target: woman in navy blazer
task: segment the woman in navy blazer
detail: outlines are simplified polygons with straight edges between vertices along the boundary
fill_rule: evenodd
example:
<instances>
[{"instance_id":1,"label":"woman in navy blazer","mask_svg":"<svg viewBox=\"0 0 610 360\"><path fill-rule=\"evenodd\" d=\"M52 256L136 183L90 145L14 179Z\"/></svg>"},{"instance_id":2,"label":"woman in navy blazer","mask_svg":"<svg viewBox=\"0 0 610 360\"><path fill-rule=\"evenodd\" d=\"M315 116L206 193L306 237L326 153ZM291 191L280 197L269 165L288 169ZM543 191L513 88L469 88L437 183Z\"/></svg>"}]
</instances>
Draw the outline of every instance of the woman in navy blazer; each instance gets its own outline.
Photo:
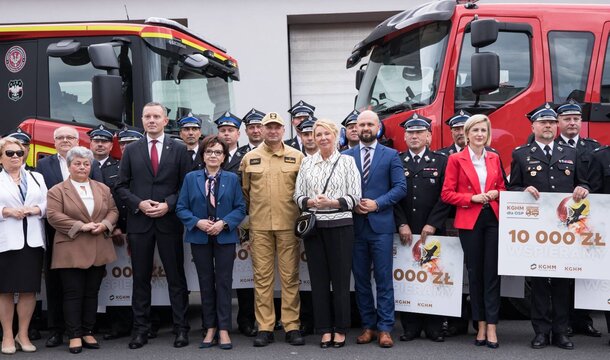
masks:
<instances>
[{"instance_id":1,"label":"woman in navy blazer","mask_svg":"<svg viewBox=\"0 0 610 360\"><path fill-rule=\"evenodd\" d=\"M472 314L474 320L478 322L478 331L474 345L497 349L498 345L496 330L498 319L500 299L500 278L497 273L498 249L498 229L499 195L505 188L505 181L499 157L495 152L485 150L491 141L491 124L486 115L473 115L466 121L464 128L468 145L463 151L451 155L448 160L441 197L444 202L456 206L456 213L454 225L459 231L460 241L465 255L468 272Z\"/></svg>"},{"instance_id":2,"label":"woman in navy blazer","mask_svg":"<svg viewBox=\"0 0 610 360\"><path fill-rule=\"evenodd\" d=\"M237 228L246 215L246 209L238 176L230 172L222 171L222 166L229 156L228 146L215 135L204 138L198 156L202 157L204 169L190 172L186 176L180 192L176 208L177 215L186 227L185 241L191 244L193 259L197 270L201 296L203 324L207 332L199 348L206 348L217 344L219 339L221 349L232 349L229 333L231 326L231 297L233 265L235 252L235 245L238 241Z\"/></svg>"}]
</instances>

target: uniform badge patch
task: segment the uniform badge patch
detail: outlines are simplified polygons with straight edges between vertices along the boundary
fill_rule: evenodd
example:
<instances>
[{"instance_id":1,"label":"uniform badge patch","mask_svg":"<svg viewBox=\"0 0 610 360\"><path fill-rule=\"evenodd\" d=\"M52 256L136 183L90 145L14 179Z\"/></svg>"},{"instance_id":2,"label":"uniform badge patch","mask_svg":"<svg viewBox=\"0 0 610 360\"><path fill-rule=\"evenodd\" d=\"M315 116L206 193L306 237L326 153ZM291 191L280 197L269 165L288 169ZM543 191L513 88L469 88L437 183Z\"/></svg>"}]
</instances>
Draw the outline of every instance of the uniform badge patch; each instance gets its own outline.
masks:
<instances>
[{"instance_id":1,"label":"uniform badge patch","mask_svg":"<svg viewBox=\"0 0 610 360\"><path fill-rule=\"evenodd\" d=\"M290 163L295 164L296 162L296 158L292 157L284 157L284 162L286 163Z\"/></svg>"},{"instance_id":2,"label":"uniform badge patch","mask_svg":"<svg viewBox=\"0 0 610 360\"><path fill-rule=\"evenodd\" d=\"M252 158L254 159L250 159L249 164L252 165L257 165L261 164L261 159L259 158Z\"/></svg>"}]
</instances>

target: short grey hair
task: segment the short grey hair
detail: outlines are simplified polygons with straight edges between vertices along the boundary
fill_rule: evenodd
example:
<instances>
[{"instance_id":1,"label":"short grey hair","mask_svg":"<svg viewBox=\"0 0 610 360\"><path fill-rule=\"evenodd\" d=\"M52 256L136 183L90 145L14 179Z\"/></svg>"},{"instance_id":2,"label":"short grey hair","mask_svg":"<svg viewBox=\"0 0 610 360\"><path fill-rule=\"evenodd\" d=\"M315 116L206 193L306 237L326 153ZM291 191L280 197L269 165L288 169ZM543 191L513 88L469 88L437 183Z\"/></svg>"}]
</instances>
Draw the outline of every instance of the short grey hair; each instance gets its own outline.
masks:
<instances>
[{"instance_id":1,"label":"short grey hair","mask_svg":"<svg viewBox=\"0 0 610 360\"><path fill-rule=\"evenodd\" d=\"M93 153L90 149L80 146L76 146L71 149L67 152L66 159L67 165L70 166L72 161L76 158L85 158L89 160L92 165L93 163L94 158Z\"/></svg>"},{"instance_id":2,"label":"short grey hair","mask_svg":"<svg viewBox=\"0 0 610 360\"><path fill-rule=\"evenodd\" d=\"M76 138L77 139L79 139L79 133L77 129L71 126L62 126L55 129L53 135L54 139L56 137L58 132L61 130L67 130L71 131Z\"/></svg>"}]
</instances>

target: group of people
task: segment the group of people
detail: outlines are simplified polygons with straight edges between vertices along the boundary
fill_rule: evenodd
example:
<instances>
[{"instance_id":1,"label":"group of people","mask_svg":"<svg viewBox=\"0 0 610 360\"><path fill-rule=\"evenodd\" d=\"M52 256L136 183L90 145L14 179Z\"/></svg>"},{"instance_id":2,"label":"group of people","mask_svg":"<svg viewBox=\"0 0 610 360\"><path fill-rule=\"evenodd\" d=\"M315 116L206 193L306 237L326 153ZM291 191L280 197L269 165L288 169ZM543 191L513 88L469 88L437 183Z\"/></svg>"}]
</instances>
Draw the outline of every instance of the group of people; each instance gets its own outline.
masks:
<instances>
[{"instance_id":1,"label":"group of people","mask_svg":"<svg viewBox=\"0 0 610 360\"><path fill-rule=\"evenodd\" d=\"M537 198L540 192L570 192L577 201L593 192L610 193L610 149L579 135L583 112L578 104L570 101L554 110L546 104L531 114L532 139L514 150L509 183L499 156L491 146L492 128L488 117L460 112L447 120L455 143L438 151L431 151L431 121L417 112L403 122L408 150L401 154L377 141L382 123L373 111L351 112L343 122L344 132L332 121L314 118L314 107L301 100L288 111L298 135L284 143L285 123L279 112L264 113L252 108L242 119L227 111L215 121L219 133L201 139L201 119L191 115L179 120L181 142L163 133L169 120L165 106L151 101L142 110L143 134L127 128L115 134L101 125L90 131L91 149L78 146L79 131L67 125L54 130L56 154L40 159L35 170L25 166L31 138L21 130L0 140L0 178L5 190L0 196L0 320L2 324L2 354L37 351L27 333L41 285L41 273L44 267L50 331L46 347L60 346L67 334L71 354L101 347L94 335L98 293L106 265L116 260L115 246L128 242L133 272L132 306L128 316L115 315L117 321L133 318L129 349L141 348L157 335L151 323L151 279L156 246L167 278L176 348L189 345L188 296L184 267L184 242L189 243L199 281L204 332L198 347L231 349L232 313L231 300L233 264L237 245L250 250L255 288L237 290L239 332L254 338L253 345L260 348L274 342L274 330L283 327L287 344L303 346L308 329L320 335L320 348L343 348L351 321L350 275L354 276L356 304L363 329L356 339L357 344L376 343L385 349L395 345L391 335L395 320L392 268L394 233L398 233L402 245L410 245L417 234L424 244L428 236L446 234L448 217L458 231L469 275L471 315L477 327L474 345L499 348L497 329L500 305L500 278L497 273L499 200L502 191L525 191ZM565 279L532 278L532 323L536 334L531 344L536 349L552 344L564 349L572 349L571 332L601 337L586 311L571 311L571 284ZM401 312L402 342L418 338L423 331L431 341L444 341L443 317ZM311 283L311 294L299 293L300 241L304 243ZM314 214L315 228L300 240L295 234L295 222L302 213ZM118 136L122 160L110 157L114 136ZM274 300L276 262L281 291L279 303ZM238 147L242 121L249 143ZM12 331L17 293L18 332ZM123 336L125 330L109 333L107 339ZM449 329L456 324L464 319L449 319Z\"/></svg>"}]
</instances>

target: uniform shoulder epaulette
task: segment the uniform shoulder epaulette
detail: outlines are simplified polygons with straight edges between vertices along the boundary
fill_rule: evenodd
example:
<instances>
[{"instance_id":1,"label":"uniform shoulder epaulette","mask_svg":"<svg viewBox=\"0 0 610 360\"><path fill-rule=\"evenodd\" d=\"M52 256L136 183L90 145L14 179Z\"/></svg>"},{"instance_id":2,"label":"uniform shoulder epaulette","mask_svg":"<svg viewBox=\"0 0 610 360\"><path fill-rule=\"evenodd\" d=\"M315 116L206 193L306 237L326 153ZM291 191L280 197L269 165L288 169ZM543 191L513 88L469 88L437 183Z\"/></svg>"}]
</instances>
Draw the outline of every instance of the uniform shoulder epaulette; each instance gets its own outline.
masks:
<instances>
[{"instance_id":1,"label":"uniform shoulder epaulette","mask_svg":"<svg viewBox=\"0 0 610 360\"><path fill-rule=\"evenodd\" d=\"M433 154L440 155L444 157L448 157L448 155L440 150L432 151L431 149L431 151Z\"/></svg>"},{"instance_id":2,"label":"uniform shoulder epaulette","mask_svg":"<svg viewBox=\"0 0 610 360\"><path fill-rule=\"evenodd\" d=\"M597 140L590 138L582 138L583 141L590 142L596 144L600 144Z\"/></svg>"},{"instance_id":3,"label":"uniform shoulder epaulette","mask_svg":"<svg viewBox=\"0 0 610 360\"><path fill-rule=\"evenodd\" d=\"M593 152L597 152L601 150L605 149L609 147L608 145L604 145L602 146L601 146L593 150Z\"/></svg>"},{"instance_id":4,"label":"uniform shoulder epaulette","mask_svg":"<svg viewBox=\"0 0 610 360\"><path fill-rule=\"evenodd\" d=\"M515 151L526 148L529 148L530 144L531 143L529 143L522 145L516 147L516 149L515 147L513 151Z\"/></svg>"}]
</instances>

